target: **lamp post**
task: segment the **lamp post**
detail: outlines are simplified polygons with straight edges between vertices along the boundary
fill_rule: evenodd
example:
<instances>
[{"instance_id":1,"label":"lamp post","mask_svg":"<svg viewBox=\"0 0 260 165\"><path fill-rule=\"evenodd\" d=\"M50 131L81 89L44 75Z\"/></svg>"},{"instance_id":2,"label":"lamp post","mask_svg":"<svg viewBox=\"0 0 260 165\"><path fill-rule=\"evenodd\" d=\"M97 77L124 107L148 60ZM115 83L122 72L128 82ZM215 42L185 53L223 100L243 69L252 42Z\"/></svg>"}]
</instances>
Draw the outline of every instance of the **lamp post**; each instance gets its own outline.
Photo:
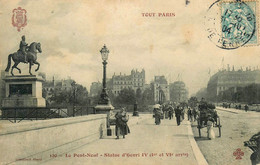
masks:
<instances>
[{"instance_id":1,"label":"lamp post","mask_svg":"<svg viewBox=\"0 0 260 165\"><path fill-rule=\"evenodd\" d=\"M103 87L98 104L99 105L95 106L95 110L97 114L107 114L107 134L109 135L111 134L110 123L109 121L110 117L110 111L114 109L114 108L111 104L110 100L107 93L106 84L106 68L108 57L109 51L105 45L104 45L102 49L100 51L103 62L102 61L103 67Z\"/></svg>"},{"instance_id":2,"label":"lamp post","mask_svg":"<svg viewBox=\"0 0 260 165\"><path fill-rule=\"evenodd\" d=\"M105 45L104 45L102 49L100 51L103 62L102 61L103 67L103 87L98 104L95 108L96 108L97 112L104 111L109 111L114 108L111 104L110 100L107 93L106 84L106 68L108 57L109 51Z\"/></svg>"},{"instance_id":3,"label":"lamp post","mask_svg":"<svg viewBox=\"0 0 260 165\"><path fill-rule=\"evenodd\" d=\"M100 51L102 57L103 63L102 61L103 67L103 81L102 83L103 87L99 102L97 103L99 104L103 104L105 105L110 103L110 100L107 93L106 88L106 68L108 57L109 51L105 45L104 46Z\"/></svg>"},{"instance_id":4,"label":"lamp post","mask_svg":"<svg viewBox=\"0 0 260 165\"><path fill-rule=\"evenodd\" d=\"M76 83L74 80L71 84L73 91L73 117L75 117L75 109L76 95Z\"/></svg>"},{"instance_id":5,"label":"lamp post","mask_svg":"<svg viewBox=\"0 0 260 165\"><path fill-rule=\"evenodd\" d=\"M133 117L134 116L139 116L138 107L137 108L138 105L137 100L134 105Z\"/></svg>"}]
</instances>

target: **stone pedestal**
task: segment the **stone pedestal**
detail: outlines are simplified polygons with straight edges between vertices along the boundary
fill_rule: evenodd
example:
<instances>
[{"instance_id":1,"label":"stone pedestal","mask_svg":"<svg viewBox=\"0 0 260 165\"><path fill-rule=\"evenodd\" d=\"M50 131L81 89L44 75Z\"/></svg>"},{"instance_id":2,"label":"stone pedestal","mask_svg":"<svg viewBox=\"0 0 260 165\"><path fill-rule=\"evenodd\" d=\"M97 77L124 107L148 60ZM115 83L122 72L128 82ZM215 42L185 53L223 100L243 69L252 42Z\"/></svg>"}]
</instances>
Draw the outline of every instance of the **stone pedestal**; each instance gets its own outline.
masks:
<instances>
[{"instance_id":1,"label":"stone pedestal","mask_svg":"<svg viewBox=\"0 0 260 165\"><path fill-rule=\"evenodd\" d=\"M95 107L96 114L109 114L111 110L115 109L114 108L111 104L105 105L101 105L99 104L96 106Z\"/></svg>"},{"instance_id":2,"label":"stone pedestal","mask_svg":"<svg viewBox=\"0 0 260 165\"><path fill-rule=\"evenodd\" d=\"M23 75L19 76L7 76L2 79L5 81L5 88L6 94L5 92L5 97L2 102L2 108L19 107L23 108L28 107L46 107L46 101L42 96L42 86L43 78L35 75Z\"/></svg>"},{"instance_id":3,"label":"stone pedestal","mask_svg":"<svg viewBox=\"0 0 260 165\"><path fill-rule=\"evenodd\" d=\"M96 106L95 107L96 114L107 114L107 136L112 136L112 129L110 127L110 121L109 123L110 119L110 114L111 110L115 109L114 108L110 103L106 104L99 104Z\"/></svg>"}]
</instances>

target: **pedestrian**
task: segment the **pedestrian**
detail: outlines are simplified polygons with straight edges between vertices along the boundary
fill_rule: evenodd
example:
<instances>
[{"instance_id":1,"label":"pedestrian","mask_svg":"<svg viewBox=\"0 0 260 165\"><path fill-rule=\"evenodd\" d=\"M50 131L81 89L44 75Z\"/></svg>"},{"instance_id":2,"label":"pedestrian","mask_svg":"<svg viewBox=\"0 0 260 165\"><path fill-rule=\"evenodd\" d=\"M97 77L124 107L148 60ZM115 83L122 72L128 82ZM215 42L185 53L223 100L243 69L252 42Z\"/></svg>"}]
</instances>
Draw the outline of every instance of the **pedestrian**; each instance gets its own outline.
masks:
<instances>
[{"instance_id":1,"label":"pedestrian","mask_svg":"<svg viewBox=\"0 0 260 165\"><path fill-rule=\"evenodd\" d=\"M187 117L188 115L188 120L191 121L192 121L192 113L190 107L188 109Z\"/></svg>"},{"instance_id":2,"label":"pedestrian","mask_svg":"<svg viewBox=\"0 0 260 165\"><path fill-rule=\"evenodd\" d=\"M168 119L168 108L166 104L164 104L161 106L163 113L163 118L160 119Z\"/></svg>"},{"instance_id":3,"label":"pedestrian","mask_svg":"<svg viewBox=\"0 0 260 165\"><path fill-rule=\"evenodd\" d=\"M169 119L170 121L173 117L174 110L172 106L170 104L168 108L169 115Z\"/></svg>"},{"instance_id":4,"label":"pedestrian","mask_svg":"<svg viewBox=\"0 0 260 165\"><path fill-rule=\"evenodd\" d=\"M195 108L193 108L192 112L194 121L198 120L197 119L197 112Z\"/></svg>"},{"instance_id":5,"label":"pedestrian","mask_svg":"<svg viewBox=\"0 0 260 165\"><path fill-rule=\"evenodd\" d=\"M178 127L180 124L180 122L181 118L180 120L181 116L181 110L179 106L178 105L176 109L175 110L175 114L176 120Z\"/></svg>"},{"instance_id":6,"label":"pedestrian","mask_svg":"<svg viewBox=\"0 0 260 165\"><path fill-rule=\"evenodd\" d=\"M183 106L181 109L181 118L182 116L181 121L183 121L185 117L184 114L185 116L185 110Z\"/></svg>"},{"instance_id":7,"label":"pedestrian","mask_svg":"<svg viewBox=\"0 0 260 165\"><path fill-rule=\"evenodd\" d=\"M161 121L161 120L163 117L163 112L161 108L159 107L154 107L155 124L157 125L160 125Z\"/></svg>"},{"instance_id":8,"label":"pedestrian","mask_svg":"<svg viewBox=\"0 0 260 165\"><path fill-rule=\"evenodd\" d=\"M118 111L115 116L116 118L116 126L115 131L116 129L116 134L117 138L115 139L119 139L119 136L122 135L124 139L126 134L127 135L129 132L130 134L130 130L127 124L128 120L129 120L129 116L124 108L122 108L119 113Z\"/></svg>"},{"instance_id":9,"label":"pedestrian","mask_svg":"<svg viewBox=\"0 0 260 165\"><path fill-rule=\"evenodd\" d=\"M207 121L207 136L209 140L214 139L215 138L215 134L213 129L214 119L211 117L209 117Z\"/></svg>"},{"instance_id":10,"label":"pedestrian","mask_svg":"<svg viewBox=\"0 0 260 165\"><path fill-rule=\"evenodd\" d=\"M249 107L246 103L245 108L245 112L247 112L249 108Z\"/></svg>"}]
</instances>

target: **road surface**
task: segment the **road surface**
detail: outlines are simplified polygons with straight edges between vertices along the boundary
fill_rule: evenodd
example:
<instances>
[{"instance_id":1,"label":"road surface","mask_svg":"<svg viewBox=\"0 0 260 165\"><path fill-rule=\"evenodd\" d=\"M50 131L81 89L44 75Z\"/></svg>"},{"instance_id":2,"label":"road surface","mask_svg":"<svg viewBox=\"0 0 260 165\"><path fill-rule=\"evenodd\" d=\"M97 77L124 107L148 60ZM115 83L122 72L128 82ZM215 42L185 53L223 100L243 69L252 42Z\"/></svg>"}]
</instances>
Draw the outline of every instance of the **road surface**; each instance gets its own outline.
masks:
<instances>
[{"instance_id":1,"label":"road surface","mask_svg":"<svg viewBox=\"0 0 260 165\"><path fill-rule=\"evenodd\" d=\"M162 120L161 125L154 125L154 118L150 118L130 128L131 132L125 139L116 140L115 137L110 137L105 139L101 139L95 142L80 147L76 149L58 156L46 162L41 162L44 164L89 164L102 165L123 164L127 165L129 164L134 165L138 164L156 165L160 164L165 165L169 164L170 165L196 165L206 160L196 155L201 151L196 150L195 141L188 121L183 121L180 127L176 125L176 120ZM56 153L50 153L51 156Z\"/></svg>"},{"instance_id":2,"label":"road surface","mask_svg":"<svg viewBox=\"0 0 260 165\"><path fill-rule=\"evenodd\" d=\"M202 138L198 138L198 132L196 121L192 126L193 132L198 145L201 151L206 159L210 165L251 165L250 156L252 152L249 148L244 146L244 141L248 141L251 137L253 135L260 131L260 112L254 112L250 111L246 112L241 110L229 109L223 109L217 111L221 119L222 129L222 138L217 137L213 140L207 140L206 128L202 128ZM239 148L244 152L244 156L240 156L243 158L239 160L232 154ZM218 135L218 129L214 128L215 135Z\"/></svg>"}]
</instances>

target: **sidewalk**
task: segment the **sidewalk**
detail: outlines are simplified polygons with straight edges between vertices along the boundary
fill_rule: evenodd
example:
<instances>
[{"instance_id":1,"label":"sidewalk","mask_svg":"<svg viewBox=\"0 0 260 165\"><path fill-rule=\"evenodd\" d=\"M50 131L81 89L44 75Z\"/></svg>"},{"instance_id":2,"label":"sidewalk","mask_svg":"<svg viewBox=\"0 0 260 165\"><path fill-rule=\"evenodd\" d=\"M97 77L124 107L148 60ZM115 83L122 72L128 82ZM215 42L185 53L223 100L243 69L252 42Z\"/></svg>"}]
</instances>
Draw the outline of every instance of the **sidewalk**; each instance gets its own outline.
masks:
<instances>
[{"instance_id":1,"label":"sidewalk","mask_svg":"<svg viewBox=\"0 0 260 165\"><path fill-rule=\"evenodd\" d=\"M229 112L238 114L239 113L260 113L255 111L250 111L250 110L246 112L245 110L240 110L242 109L238 110L240 109L230 108L216 107L217 110L224 111L228 111Z\"/></svg>"},{"instance_id":2,"label":"sidewalk","mask_svg":"<svg viewBox=\"0 0 260 165\"><path fill-rule=\"evenodd\" d=\"M176 120L170 120L166 119L162 121L161 125L155 125L153 117L138 123L139 124L130 126L131 133L124 139L115 140L115 137L110 137L96 141L92 143L82 146L67 153L62 154L51 160L46 162L40 162L46 164L84 164L107 165L127 164L136 165L138 164L143 165L155 165L160 164L165 165L169 164L184 165L207 165L207 163L200 151L194 139L189 121L184 120L179 127L176 124Z\"/></svg>"}]
</instances>

